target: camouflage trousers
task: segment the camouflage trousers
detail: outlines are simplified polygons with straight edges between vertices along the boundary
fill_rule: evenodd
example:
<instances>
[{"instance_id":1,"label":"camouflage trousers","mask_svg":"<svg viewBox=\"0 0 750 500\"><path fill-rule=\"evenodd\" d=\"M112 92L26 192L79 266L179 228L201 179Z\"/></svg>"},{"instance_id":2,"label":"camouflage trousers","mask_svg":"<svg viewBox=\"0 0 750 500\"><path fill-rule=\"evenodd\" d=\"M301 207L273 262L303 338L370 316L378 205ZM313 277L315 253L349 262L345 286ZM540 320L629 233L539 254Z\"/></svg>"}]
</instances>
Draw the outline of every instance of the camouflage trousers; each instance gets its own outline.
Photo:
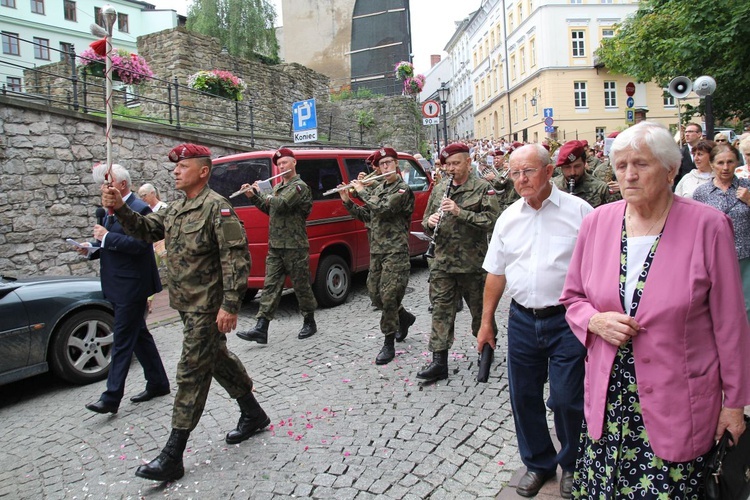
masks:
<instances>
[{"instance_id":1,"label":"camouflage trousers","mask_svg":"<svg viewBox=\"0 0 750 500\"><path fill-rule=\"evenodd\" d=\"M476 337L480 328L483 308L483 295L486 273L449 273L444 271L432 269L430 275L430 300L433 307L431 333L428 347L430 351L436 352L449 350L454 342L457 299L461 295L468 306L472 318L471 327L472 334ZM497 326L493 317L493 331L497 336Z\"/></svg>"},{"instance_id":2,"label":"camouflage trousers","mask_svg":"<svg viewBox=\"0 0 750 500\"><path fill-rule=\"evenodd\" d=\"M177 368L176 380L178 387L174 402L172 420L172 428L192 431L197 426L204 409L212 378L215 378L234 400L248 394L252 389L253 383L240 360L226 348L226 336L219 333L216 323L216 313L179 312L180 314L184 325L184 335L182 352Z\"/></svg>"},{"instance_id":3,"label":"camouflage trousers","mask_svg":"<svg viewBox=\"0 0 750 500\"><path fill-rule=\"evenodd\" d=\"M255 318L274 319L275 312L279 304L286 275L290 277L298 302L300 311L304 317L314 312L317 307L317 303L314 297L310 283L309 258L309 249L283 249L269 248L266 260L266 272L263 290L260 300L259 311Z\"/></svg>"},{"instance_id":4,"label":"camouflage trousers","mask_svg":"<svg viewBox=\"0 0 750 500\"><path fill-rule=\"evenodd\" d=\"M399 323L398 312L408 284L410 265L408 253L398 253L396 254L375 254L371 255L369 271L367 281L367 288L373 304L381 310L380 328L384 335L391 334L399 331Z\"/></svg>"}]
</instances>

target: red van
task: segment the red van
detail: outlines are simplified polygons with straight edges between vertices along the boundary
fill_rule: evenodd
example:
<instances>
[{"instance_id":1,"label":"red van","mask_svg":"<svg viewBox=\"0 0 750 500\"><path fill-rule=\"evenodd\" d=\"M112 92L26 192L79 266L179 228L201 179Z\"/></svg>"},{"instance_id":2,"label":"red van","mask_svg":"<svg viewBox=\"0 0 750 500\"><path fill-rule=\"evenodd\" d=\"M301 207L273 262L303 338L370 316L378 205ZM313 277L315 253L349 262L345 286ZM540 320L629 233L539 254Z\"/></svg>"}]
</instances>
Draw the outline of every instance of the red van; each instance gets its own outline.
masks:
<instances>
[{"instance_id":1,"label":"red van","mask_svg":"<svg viewBox=\"0 0 750 500\"><path fill-rule=\"evenodd\" d=\"M338 193L323 195L328 190L356 178L360 172L370 172L364 161L373 151L352 149L311 149L294 146L293 150L297 161L296 171L310 188L313 196L313 209L307 220L307 231L310 244L310 269L313 291L319 304L325 307L335 306L344 302L351 289L351 273L367 270L369 266L369 249L367 233L363 223L353 218L345 209ZM274 150L265 150L222 157L213 161L213 169L209 183L211 188L226 197L240 188L242 184L267 179L279 172L271 160ZM244 224L248 238L252 264L248 285L248 296L252 297L263 287L265 274L265 258L267 254L269 217L251 204L245 194L229 199ZM415 205L410 230L421 232L422 217L432 188L431 177L414 157L408 154L399 153L399 165L402 175L415 194ZM428 243L410 235L410 256L423 255ZM274 179L271 183L276 184L281 179ZM285 286L292 287L288 279Z\"/></svg>"}]
</instances>

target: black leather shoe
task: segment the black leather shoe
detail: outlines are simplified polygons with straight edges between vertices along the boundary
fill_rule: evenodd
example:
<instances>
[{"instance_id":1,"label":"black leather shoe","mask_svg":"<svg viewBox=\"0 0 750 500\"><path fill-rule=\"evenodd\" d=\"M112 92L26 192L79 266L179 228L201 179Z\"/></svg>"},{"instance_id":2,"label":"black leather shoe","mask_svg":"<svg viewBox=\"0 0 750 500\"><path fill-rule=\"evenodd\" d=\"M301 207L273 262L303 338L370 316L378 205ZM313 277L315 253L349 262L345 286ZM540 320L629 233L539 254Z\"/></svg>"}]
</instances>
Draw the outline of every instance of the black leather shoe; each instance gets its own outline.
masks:
<instances>
[{"instance_id":1,"label":"black leather shoe","mask_svg":"<svg viewBox=\"0 0 750 500\"><path fill-rule=\"evenodd\" d=\"M256 326L252 329L246 332L239 332L236 334L238 338L248 341L254 341L260 344L268 344L268 334L269 320L263 317L259 317Z\"/></svg>"},{"instance_id":2,"label":"black leather shoe","mask_svg":"<svg viewBox=\"0 0 750 500\"><path fill-rule=\"evenodd\" d=\"M170 394L170 390L169 388L157 391L150 391L147 389L140 393L130 398L131 401L136 403L149 401L152 399Z\"/></svg>"},{"instance_id":3,"label":"black leather shoe","mask_svg":"<svg viewBox=\"0 0 750 500\"><path fill-rule=\"evenodd\" d=\"M266 428L271 423L270 419L256 400L252 392L236 400L241 408L241 414L236 429L229 432L225 437L227 444L237 444L246 440L257 432Z\"/></svg>"},{"instance_id":4,"label":"black leather shoe","mask_svg":"<svg viewBox=\"0 0 750 500\"><path fill-rule=\"evenodd\" d=\"M90 403L85 405L86 409L90 410L90 411L102 414L110 413L115 414L118 412L119 405L110 404L105 402L100 399L94 403Z\"/></svg>"},{"instance_id":5,"label":"black leather shoe","mask_svg":"<svg viewBox=\"0 0 750 500\"><path fill-rule=\"evenodd\" d=\"M521 496L528 497L536 496L542 487L547 481L555 476L555 471L543 472L537 472L527 471L525 475L521 479L516 489L517 494Z\"/></svg>"},{"instance_id":6,"label":"black leather shoe","mask_svg":"<svg viewBox=\"0 0 750 500\"><path fill-rule=\"evenodd\" d=\"M565 471L563 470L560 482L560 496L563 498L571 498L572 494L573 481L573 477L574 473L571 471Z\"/></svg>"},{"instance_id":7,"label":"black leather shoe","mask_svg":"<svg viewBox=\"0 0 750 500\"><path fill-rule=\"evenodd\" d=\"M147 464L139 466L136 471L135 475L142 478L157 481L174 481L184 476L184 467L181 459L177 460L162 451L158 457Z\"/></svg>"},{"instance_id":8,"label":"black leather shoe","mask_svg":"<svg viewBox=\"0 0 750 500\"><path fill-rule=\"evenodd\" d=\"M405 309L401 308L398 312L399 320L399 330L396 334L395 340L398 342L403 342L407 336L409 328L415 323L416 317Z\"/></svg>"},{"instance_id":9,"label":"black leather shoe","mask_svg":"<svg viewBox=\"0 0 750 500\"><path fill-rule=\"evenodd\" d=\"M298 334L298 339L305 339L310 337L317 332L317 328L316 323L314 319L314 314L311 313L304 317L303 326Z\"/></svg>"},{"instance_id":10,"label":"black leather shoe","mask_svg":"<svg viewBox=\"0 0 750 500\"><path fill-rule=\"evenodd\" d=\"M396 334L384 335L384 344L376 357L375 361L376 365L382 365L387 364L395 358L395 348L394 343Z\"/></svg>"}]
</instances>

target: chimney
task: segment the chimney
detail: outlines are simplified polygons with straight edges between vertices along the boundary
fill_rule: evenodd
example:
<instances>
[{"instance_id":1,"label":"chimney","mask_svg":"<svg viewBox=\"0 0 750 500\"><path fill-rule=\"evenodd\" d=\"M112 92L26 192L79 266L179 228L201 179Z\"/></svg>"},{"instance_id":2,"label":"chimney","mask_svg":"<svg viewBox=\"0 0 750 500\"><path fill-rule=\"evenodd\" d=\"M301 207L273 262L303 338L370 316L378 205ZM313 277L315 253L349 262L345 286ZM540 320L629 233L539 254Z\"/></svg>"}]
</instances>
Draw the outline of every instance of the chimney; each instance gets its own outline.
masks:
<instances>
[{"instance_id":1,"label":"chimney","mask_svg":"<svg viewBox=\"0 0 750 500\"><path fill-rule=\"evenodd\" d=\"M434 54L430 56L431 67L435 67L434 66L441 61L441 55L438 54Z\"/></svg>"}]
</instances>

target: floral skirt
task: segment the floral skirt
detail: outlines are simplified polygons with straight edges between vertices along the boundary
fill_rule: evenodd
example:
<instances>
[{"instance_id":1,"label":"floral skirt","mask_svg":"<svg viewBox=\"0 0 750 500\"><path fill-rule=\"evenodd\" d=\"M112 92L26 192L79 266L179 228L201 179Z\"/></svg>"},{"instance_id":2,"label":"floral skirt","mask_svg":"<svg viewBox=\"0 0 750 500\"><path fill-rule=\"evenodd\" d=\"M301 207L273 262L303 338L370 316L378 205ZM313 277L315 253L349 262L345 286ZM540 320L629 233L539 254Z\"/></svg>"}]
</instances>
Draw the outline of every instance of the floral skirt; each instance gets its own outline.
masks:
<instances>
[{"instance_id":1,"label":"floral skirt","mask_svg":"<svg viewBox=\"0 0 750 500\"><path fill-rule=\"evenodd\" d=\"M593 440L589 435L584 421L573 486L573 498L586 499L653 499L688 500L703 498L703 473L705 462L703 455L689 462L670 462L657 457L652 450L644 424L638 394L632 346L628 343L619 349L613 367L608 390L603 436L598 440Z\"/></svg>"}]
</instances>

